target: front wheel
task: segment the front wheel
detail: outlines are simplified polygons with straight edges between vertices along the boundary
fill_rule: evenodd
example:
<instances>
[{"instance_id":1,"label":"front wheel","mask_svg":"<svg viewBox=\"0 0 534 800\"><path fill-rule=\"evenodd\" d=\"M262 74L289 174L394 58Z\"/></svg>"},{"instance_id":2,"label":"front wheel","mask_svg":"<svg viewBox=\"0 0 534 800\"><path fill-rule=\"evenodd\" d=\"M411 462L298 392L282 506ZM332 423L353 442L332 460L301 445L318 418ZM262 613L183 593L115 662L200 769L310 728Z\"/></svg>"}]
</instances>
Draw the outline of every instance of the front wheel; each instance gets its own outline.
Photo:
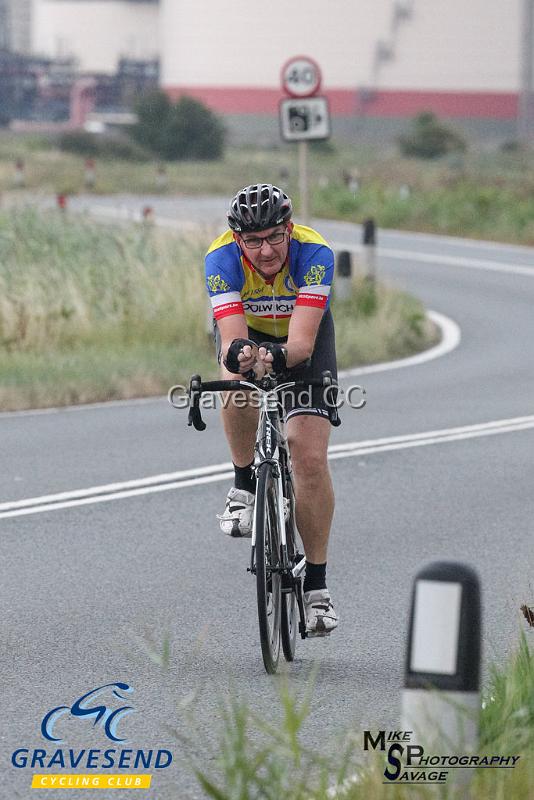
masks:
<instances>
[{"instance_id":1,"label":"front wheel","mask_svg":"<svg viewBox=\"0 0 534 800\"><path fill-rule=\"evenodd\" d=\"M297 586L292 576L284 575L282 582L281 636L283 651L286 661L293 661L295 653L297 634L299 623L299 611L297 599ZM295 542L294 513L294 499L291 495L292 506L289 519L286 525L287 550L289 562L293 568L298 560Z\"/></svg>"},{"instance_id":2,"label":"front wheel","mask_svg":"<svg viewBox=\"0 0 534 800\"><path fill-rule=\"evenodd\" d=\"M256 560L256 573L258 616L262 654L266 671L271 674L276 672L280 653L280 635L282 596L281 591L280 558L280 542L277 495L277 483L273 475L271 463L262 464L258 473L255 510L256 534L255 544Z\"/></svg>"}]
</instances>

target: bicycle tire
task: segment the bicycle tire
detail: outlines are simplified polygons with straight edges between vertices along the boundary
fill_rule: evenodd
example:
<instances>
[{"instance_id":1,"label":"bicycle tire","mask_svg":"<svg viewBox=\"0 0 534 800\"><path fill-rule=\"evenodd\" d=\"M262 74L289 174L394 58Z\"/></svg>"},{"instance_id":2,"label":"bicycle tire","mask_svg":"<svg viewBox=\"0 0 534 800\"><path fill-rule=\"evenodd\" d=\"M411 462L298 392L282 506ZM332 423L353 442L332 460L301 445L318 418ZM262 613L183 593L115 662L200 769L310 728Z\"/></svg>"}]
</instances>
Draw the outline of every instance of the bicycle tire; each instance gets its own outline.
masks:
<instances>
[{"instance_id":1,"label":"bicycle tire","mask_svg":"<svg viewBox=\"0 0 534 800\"><path fill-rule=\"evenodd\" d=\"M257 601L261 648L263 660L266 671L271 674L275 673L279 662L280 648L281 606L282 597L280 572L271 570L280 566L280 543L277 500L277 489L271 464L263 464L258 470L255 508L256 536L255 544Z\"/></svg>"},{"instance_id":2,"label":"bicycle tire","mask_svg":"<svg viewBox=\"0 0 534 800\"><path fill-rule=\"evenodd\" d=\"M291 580L291 592L282 592L281 619L281 640L283 653L286 661L290 662L294 660L298 628L299 626L299 612L295 587ZM288 522L286 525L286 534L288 557L292 567L295 563L297 553L294 528L294 499L291 498L292 507L291 508Z\"/></svg>"}]
</instances>

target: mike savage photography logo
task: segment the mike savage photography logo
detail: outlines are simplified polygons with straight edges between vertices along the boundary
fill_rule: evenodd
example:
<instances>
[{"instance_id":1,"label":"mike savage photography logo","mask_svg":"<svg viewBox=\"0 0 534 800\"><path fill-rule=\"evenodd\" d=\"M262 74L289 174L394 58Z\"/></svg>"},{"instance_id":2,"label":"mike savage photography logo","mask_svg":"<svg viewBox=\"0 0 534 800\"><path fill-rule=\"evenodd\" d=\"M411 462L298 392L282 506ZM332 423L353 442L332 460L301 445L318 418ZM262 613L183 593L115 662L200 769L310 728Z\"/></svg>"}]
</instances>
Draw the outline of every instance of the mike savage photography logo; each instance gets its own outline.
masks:
<instances>
[{"instance_id":1,"label":"mike savage photography logo","mask_svg":"<svg viewBox=\"0 0 534 800\"><path fill-rule=\"evenodd\" d=\"M500 769L514 769L521 756L492 754L481 755L467 754L446 754L426 753L425 748L418 744L412 743L413 731L389 731L381 730L377 732L366 730L363 734L363 751L378 750L386 753L386 766L383 773L385 779L383 784L443 784L447 782L452 770L483 768Z\"/></svg>"},{"instance_id":2,"label":"mike savage photography logo","mask_svg":"<svg viewBox=\"0 0 534 800\"><path fill-rule=\"evenodd\" d=\"M25 771L46 770L32 775L31 788L151 788L152 773L142 773L138 770L160 770L168 768L173 760L172 752L166 749L137 749L125 747L127 739L123 732L126 727L125 717L136 712L128 697L134 692L133 687L123 682L115 682L94 688L75 699L70 705L64 704L57 705L45 713L40 723L40 733L47 743L47 747L19 747L11 754L11 763L14 768ZM97 730L113 745L108 747L86 747L79 749L64 746L63 731L69 729L73 720L87 731L87 735L93 739ZM74 773L70 770L82 770Z\"/></svg>"}]
</instances>

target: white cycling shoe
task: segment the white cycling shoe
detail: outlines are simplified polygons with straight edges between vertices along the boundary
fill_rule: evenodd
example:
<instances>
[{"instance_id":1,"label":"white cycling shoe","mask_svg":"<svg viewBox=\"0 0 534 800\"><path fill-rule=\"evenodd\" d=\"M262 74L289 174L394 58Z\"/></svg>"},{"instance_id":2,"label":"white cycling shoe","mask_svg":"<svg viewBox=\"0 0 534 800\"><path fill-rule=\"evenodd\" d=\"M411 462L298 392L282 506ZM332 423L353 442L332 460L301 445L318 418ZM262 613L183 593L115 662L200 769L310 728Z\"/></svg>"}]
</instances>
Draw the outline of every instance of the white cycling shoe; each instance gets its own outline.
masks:
<instances>
[{"instance_id":1,"label":"white cycling shoe","mask_svg":"<svg viewBox=\"0 0 534 800\"><path fill-rule=\"evenodd\" d=\"M231 488L227 495L225 511L222 515L216 515L220 522L221 530L226 534L235 537L251 537L252 533L252 529L255 495L245 490Z\"/></svg>"},{"instance_id":2,"label":"white cycling shoe","mask_svg":"<svg viewBox=\"0 0 534 800\"><path fill-rule=\"evenodd\" d=\"M338 625L338 617L331 600L330 594L328 589L320 589L303 593L304 607L306 618L306 631L309 637L317 637L329 635Z\"/></svg>"}]
</instances>

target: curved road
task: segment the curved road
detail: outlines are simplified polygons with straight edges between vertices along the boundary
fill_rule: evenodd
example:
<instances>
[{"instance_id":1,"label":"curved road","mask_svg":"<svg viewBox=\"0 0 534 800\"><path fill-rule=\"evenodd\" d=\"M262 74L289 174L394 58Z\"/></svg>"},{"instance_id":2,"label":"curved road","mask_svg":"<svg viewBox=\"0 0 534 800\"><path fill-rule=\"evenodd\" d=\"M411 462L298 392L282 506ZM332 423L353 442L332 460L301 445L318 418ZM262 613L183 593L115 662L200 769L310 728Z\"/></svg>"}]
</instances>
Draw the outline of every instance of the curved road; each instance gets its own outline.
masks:
<instances>
[{"instance_id":1,"label":"curved road","mask_svg":"<svg viewBox=\"0 0 534 800\"><path fill-rule=\"evenodd\" d=\"M219 533L214 514L221 510L229 483L225 466L208 475L198 469L229 462L217 413L207 413L208 431L202 434L187 428L185 412L175 412L162 399L48 412L0 415L0 526L2 634L0 653L2 697L0 798L26 797L33 770L12 768L9 756L16 747L46 747L38 729L43 715L54 706L70 704L89 689L119 680L132 684L134 712L122 723L132 748L167 748L175 753L172 767L157 772L149 798L190 800L202 796L187 764L184 737L200 737L195 747L206 767L212 768L222 723L220 701L229 691L238 692L269 720L278 719L278 681L263 672L256 627L253 583L246 570L250 542L229 540ZM306 745L336 748L337 737L349 728L394 728L398 722L407 611L414 573L431 559L456 558L476 566L483 586L483 664L504 659L517 638L520 604L532 602L532 555L534 416L534 249L381 231L379 275L419 296L427 306L453 319L461 327L461 344L447 355L417 366L380 371L343 380L365 384L369 401L364 411L344 410L343 425L332 434L332 470L338 499L329 562L329 583L341 615L340 629L330 639L298 643L297 660L289 670L290 685L303 694L315 663L318 667L310 717L305 726ZM111 743L89 722L70 719L60 723L66 747L106 749ZM359 241L356 225L316 222L331 240L346 247ZM198 202L184 199L155 208L158 216L188 219L198 210ZM207 198L200 203L220 222L225 201ZM171 644L168 669L157 663L167 635Z\"/></svg>"}]
</instances>

